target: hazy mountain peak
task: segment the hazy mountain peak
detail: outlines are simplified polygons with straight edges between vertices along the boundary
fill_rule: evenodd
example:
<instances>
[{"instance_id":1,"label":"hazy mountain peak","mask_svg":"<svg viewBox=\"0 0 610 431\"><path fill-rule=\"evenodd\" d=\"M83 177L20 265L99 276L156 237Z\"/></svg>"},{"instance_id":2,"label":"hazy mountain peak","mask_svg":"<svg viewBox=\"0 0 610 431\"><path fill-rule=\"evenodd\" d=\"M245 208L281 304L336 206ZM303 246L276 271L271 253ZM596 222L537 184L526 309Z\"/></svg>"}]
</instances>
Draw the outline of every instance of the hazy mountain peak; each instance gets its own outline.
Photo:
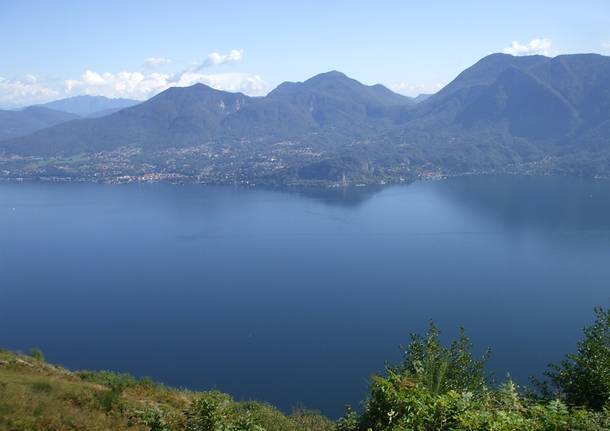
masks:
<instances>
[{"instance_id":1,"label":"hazy mountain peak","mask_svg":"<svg viewBox=\"0 0 610 431\"><path fill-rule=\"evenodd\" d=\"M410 105L414 102L408 97L395 93L381 84L366 85L336 70L323 73L318 74L302 82L285 82L281 84L268 94L270 98L291 96L292 97L303 97L307 94L311 95L315 93L326 97L330 96L355 100L365 105Z\"/></svg>"},{"instance_id":2,"label":"hazy mountain peak","mask_svg":"<svg viewBox=\"0 0 610 431\"><path fill-rule=\"evenodd\" d=\"M102 112L115 112L118 110L133 106L141 102L136 100L120 98L110 98L103 96L80 95L54 101L40 105L36 105L47 108L70 113L85 117L98 116Z\"/></svg>"},{"instance_id":3,"label":"hazy mountain peak","mask_svg":"<svg viewBox=\"0 0 610 431\"><path fill-rule=\"evenodd\" d=\"M334 70L322 73L313 76L303 81L296 82L288 81L283 82L270 92L269 95L275 95L300 89L307 87L308 88L312 88L312 86L323 85L327 83L341 81L359 84L359 82L350 78L341 72Z\"/></svg>"},{"instance_id":4,"label":"hazy mountain peak","mask_svg":"<svg viewBox=\"0 0 610 431\"><path fill-rule=\"evenodd\" d=\"M13 138L23 136L45 128L69 121L80 118L78 115L73 114L51 109L41 106L31 106L22 110L16 111L8 111L0 110L0 140Z\"/></svg>"},{"instance_id":5,"label":"hazy mountain peak","mask_svg":"<svg viewBox=\"0 0 610 431\"><path fill-rule=\"evenodd\" d=\"M350 78L345 74L339 71L335 70L330 70L332 71L325 72L315 75L307 80L306 82L309 81L321 80L326 79L339 79L352 80L352 78Z\"/></svg>"}]
</instances>

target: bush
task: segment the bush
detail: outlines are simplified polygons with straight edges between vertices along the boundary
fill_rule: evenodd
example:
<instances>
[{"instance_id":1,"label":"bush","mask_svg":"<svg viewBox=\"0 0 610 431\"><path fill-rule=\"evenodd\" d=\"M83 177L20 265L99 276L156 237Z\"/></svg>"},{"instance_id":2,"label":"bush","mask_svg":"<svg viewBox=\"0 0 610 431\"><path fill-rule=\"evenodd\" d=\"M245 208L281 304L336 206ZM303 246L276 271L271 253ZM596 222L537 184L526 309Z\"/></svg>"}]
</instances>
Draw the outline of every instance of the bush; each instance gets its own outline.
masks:
<instances>
[{"instance_id":1,"label":"bush","mask_svg":"<svg viewBox=\"0 0 610 431\"><path fill-rule=\"evenodd\" d=\"M334 429L332 421L318 412L309 410L297 409L288 418L293 425L293 429L301 431L322 431Z\"/></svg>"},{"instance_id":2,"label":"bush","mask_svg":"<svg viewBox=\"0 0 610 431\"><path fill-rule=\"evenodd\" d=\"M484 392L486 386L485 365L490 353L489 348L480 360L475 359L471 353L472 345L464 330L460 329L459 337L451 343L449 347L443 346L439 339L440 333L434 324L430 323L429 329L425 337L415 334L411 334L411 342L406 349L403 363L390 371L400 375L406 385L409 382L425 388L433 394L442 394L452 390L459 391L470 391L478 394Z\"/></svg>"},{"instance_id":3,"label":"bush","mask_svg":"<svg viewBox=\"0 0 610 431\"><path fill-rule=\"evenodd\" d=\"M150 431L170 431L170 427L165 419L165 415L163 411L157 407L151 406L153 407L147 407L142 410L135 410L133 413L134 418L136 423L144 425L148 427Z\"/></svg>"},{"instance_id":4,"label":"bush","mask_svg":"<svg viewBox=\"0 0 610 431\"><path fill-rule=\"evenodd\" d=\"M584 339L578 343L577 353L568 355L560 364L550 364L550 370L545 373L557 389L557 395L573 406L580 406L599 411L605 407L610 407L610 311L599 308L595 309L596 320L592 325L584 329Z\"/></svg>"},{"instance_id":5,"label":"bush","mask_svg":"<svg viewBox=\"0 0 610 431\"><path fill-rule=\"evenodd\" d=\"M194 400L192 404L186 413L187 421L187 431L216 431L223 423L227 421L226 412L227 406L231 400L228 396L219 392L214 391Z\"/></svg>"},{"instance_id":6,"label":"bush","mask_svg":"<svg viewBox=\"0 0 610 431\"><path fill-rule=\"evenodd\" d=\"M81 371L76 374L85 381L99 384L111 388L120 388L124 389L128 387L136 385L138 381L135 377L127 373L119 373L104 370L100 371Z\"/></svg>"},{"instance_id":7,"label":"bush","mask_svg":"<svg viewBox=\"0 0 610 431\"><path fill-rule=\"evenodd\" d=\"M472 358L470 342L462 330L458 338L447 347L440 344L438 331L433 323L425 336L412 335L403 363L396 367L388 367L385 376L373 376L369 396L363 414L359 416L350 410L337 422L336 431L458 431L492 430L497 431L573 431L577 430L598 431L610 429L610 407L601 412L594 412L581 408L574 408L557 399L545 400L524 397L519 392L517 385L510 378L499 388L491 387L486 381L484 368L488 353L480 360ZM598 328L589 333L605 333ZM599 341L599 336L589 337Z\"/></svg>"},{"instance_id":8,"label":"bush","mask_svg":"<svg viewBox=\"0 0 610 431\"><path fill-rule=\"evenodd\" d=\"M149 389L162 388L164 387L164 385L160 383L155 382L152 378L151 378L147 376L143 377L137 381L137 385L143 388Z\"/></svg>"},{"instance_id":9,"label":"bush","mask_svg":"<svg viewBox=\"0 0 610 431\"><path fill-rule=\"evenodd\" d=\"M34 359L40 362L44 362L45 360L44 354L43 353L41 349L37 348L31 348L30 351L30 356Z\"/></svg>"},{"instance_id":10,"label":"bush","mask_svg":"<svg viewBox=\"0 0 610 431\"><path fill-rule=\"evenodd\" d=\"M296 409L288 416L285 415L276 408L267 403L252 401L245 401L243 402L233 403L231 410L234 415L244 415L250 418L255 425L267 431L330 431L335 429L334 422L317 412L303 409Z\"/></svg>"},{"instance_id":11,"label":"bush","mask_svg":"<svg viewBox=\"0 0 610 431\"><path fill-rule=\"evenodd\" d=\"M187 424L186 429L189 431L265 431L265 429L256 423L255 419L248 410L238 412L235 408L235 404L230 396L216 391L212 391L194 400L190 407L186 412Z\"/></svg>"},{"instance_id":12,"label":"bush","mask_svg":"<svg viewBox=\"0 0 610 431\"><path fill-rule=\"evenodd\" d=\"M115 406L119 404L123 391L128 387L136 385L137 381L134 377L129 374L123 373L116 373L108 371L99 371L95 372L91 371L83 371L76 374L82 379L82 380L102 385L108 388L108 389L96 394L95 398L101 408L107 412L111 411Z\"/></svg>"}]
</instances>

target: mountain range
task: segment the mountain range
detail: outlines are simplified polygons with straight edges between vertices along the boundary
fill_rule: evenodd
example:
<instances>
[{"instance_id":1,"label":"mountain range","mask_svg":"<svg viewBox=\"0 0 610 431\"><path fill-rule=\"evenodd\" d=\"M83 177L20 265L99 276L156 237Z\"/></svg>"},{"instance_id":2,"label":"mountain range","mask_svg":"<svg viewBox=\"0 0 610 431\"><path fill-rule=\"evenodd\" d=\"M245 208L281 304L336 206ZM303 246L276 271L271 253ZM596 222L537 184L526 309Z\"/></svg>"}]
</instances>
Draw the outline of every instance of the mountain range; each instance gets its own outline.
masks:
<instances>
[{"instance_id":1,"label":"mountain range","mask_svg":"<svg viewBox=\"0 0 610 431\"><path fill-rule=\"evenodd\" d=\"M29 134L45 128L76 119L80 118L78 115L46 108L41 106L32 106L21 110L0 110L0 140L8 139Z\"/></svg>"},{"instance_id":2,"label":"mountain range","mask_svg":"<svg viewBox=\"0 0 610 431\"><path fill-rule=\"evenodd\" d=\"M7 139L23 136L55 125L82 118L96 118L105 116L141 102L129 99L114 99L101 96L94 96L84 95L58 100L44 104L31 106L17 110L0 110L0 141Z\"/></svg>"},{"instance_id":3,"label":"mountain range","mask_svg":"<svg viewBox=\"0 0 610 431\"><path fill-rule=\"evenodd\" d=\"M67 166L62 172L66 175L90 175L100 163L100 154L120 154L124 170L118 169L116 160L102 157L116 175L169 174L205 182L269 182L278 183L327 182L381 182L402 180L432 172L447 174L505 171L528 173L567 172L581 175L604 176L610 174L610 57L593 54L564 55L555 57L491 54L465 70L436 94L414 99L394 93L382 85L364 85L336 71L316 75L305 82L284 82L263 98L216 90L202 84L181 88L171 88L146 101L99 118L80 119L50 126L25 136L13 137L3 129L0 149L4 154L23 157L62 158L97 154L96 160L88 160L88 174L77 166ZM46 171L36 171L32 175L48 175ZM12 165L12 172L25 173Z\"/></svg>"},{"instance_id":4,"label":"mountain range","mask_svg":"<svg viewBox=\"0 0 610 431\"><path fill-rule=\"evenodd\" d=\"M140 101L122 98L109 98L102 96L82 95L58 100L47 103L40 106L59 111L75 114L82 117L93 118L105 116L123 109L140 103Z\"/></svg>"}]
</instances>

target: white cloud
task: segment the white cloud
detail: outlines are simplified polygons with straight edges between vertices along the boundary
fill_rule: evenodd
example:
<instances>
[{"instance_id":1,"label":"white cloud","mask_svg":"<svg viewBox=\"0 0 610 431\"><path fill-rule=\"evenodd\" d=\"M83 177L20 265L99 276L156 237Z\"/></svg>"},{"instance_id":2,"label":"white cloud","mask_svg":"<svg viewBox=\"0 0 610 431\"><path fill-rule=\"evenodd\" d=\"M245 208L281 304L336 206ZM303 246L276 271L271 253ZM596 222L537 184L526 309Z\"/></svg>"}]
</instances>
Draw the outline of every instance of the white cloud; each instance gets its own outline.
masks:
<instances>
[{"instance_id":1,"label":"white cloud","mask_svg":"<svg viewBox=\"0 0 610 431\"><path fill-rule=\"evenodd\" d=\"M503 53L509 54L517 56L536 55L550 55L552 43L552 40L547 38L536 38L525 44L522 44L517 41L513 41L510 47L504 48Z\"/></svg>"},{"instance_id":2,"label":"white cloud","mask_svg":"<svg viewBox=\"0 0 610 431\"><path fill-rule=\"evenodd\" d=\"M24 82L28 84L33 85L37 83L38 81L37 77L31 74L26 74L24 77Z\"/></svg>"},{"instance_id":3,"label":"white cloud","mask_svg":"<svg viewBox=\"0 0 610 431\"><path fill-rule=\"evenodd\" d=\"M439 83L427 84L411 84L404 82L397 82L395 83L388 84L388 87L394 92L412 97L414 97L420 94L431 94L435 93L441 89L443 85Z\"/></svg>"},{"instance_id":4,"label":"white cloud","mask_svg":"<svg viewBox=\"0 0 610 431\"><path fill-rule=\"evenodd\" d=\"M610 41L606 41L602 43L602 47L604 51L610 52Z\"/></svg>"},{"instance_id":5,"label":"white cloud","mask_svg":"<svg viewBox=\"0 0 610 431\"><path fill-rule=\"evenodd\" d=\"M213 52L209 54L201 65L196 70L200 70L203 68L225 64L238 62L242 60L243 56L243 50L232 49L228 54L222 54L217 52Z\"/></svg>"},{"instance_id":6,"label":"white cloud","mask_svg":"<svg viewBox=\"0 0 610 431\"><path fill-rule=\"evenodd\" d=\"M235 92L239 91L251 95L264 95L268 90L268 86L259 75L244 73L226 73L206 74L194 72L184 72L176 76L172 76L168 74L154 73L145 74L140 72L99 73L88 69L78 80L65 80L65 93L72 94L102 95L108 97L122 97L143 100L153 96L162 91L174 86L183 87L198 83L202 83L220 90Z\"/></svg>"},{"instance_id":7,"label":"white cloud","mask_svg":"<svg viewBox=\"0 0 610 431\"><path fill-rule=\"evenodd\" d=\"M109 97L122 97L140 99L145 99L167 87L167 75L156 73L144 74L140 72L133 72L125 71L117 73L99 73L91 70L87 70L82 74L80 79L65 81L65 92L70 95L75 94L98 95Z\"/></svg>"},{"instance_id":8,"label":"white cloud","mask_svg":"<svg viewBox=\"0 0 610 431\"><path fill-rule=\"evenodd\" d=\"M21 106L47 102L57 97L60 93L56 90L47 86L39 81L35 75L27 74L22 79L16 80L11 80L4 78L0 78L0 106L15 108Z\"/></svg>"},{"instance_id":9,"label":"white cloud","mask_svg":"<svg viewBox=\"0 0 610 431\"><path fill-rule=\"evenodd\" d=\"M243 58L243 50L233 50L225 54L214 52L208 55L204 61L179 73L162 73L153 71L157 67L170 63L171 59L160 57L150 57L144 60L144 71L135 71L107 72L103 73L87 69L78 79L68 79L63 82L63 86L49 85L40 81L33 75L26 75L20 80L12 81L0 77L0 106L15 107L45 102L59 98L80 95L100 95L113 98L121 97L145 100L171 87L178 86L182 87L202 83L219 90L244 93L253 96L265 95L270 88L267 83L258 75L250 73L227 72L223 73L204 73L203 69L213 66L238 62Z\"/></svg>"},{"instance_id":10,"label":"white cloud","mask_svg":"<svg viewBox=\"0 0 610 431\"><path fill-rule=\"evenodd\" d=\"M202 83L219 90L234 92L241 92L253 96L258 96L266 94L269 90L269 86L259 75L244 73L227 73L205 74L187 72L182 74L175 86L189 86L198 83Z\"/></svg>"},{"instance_id":11,"label":"white cloud","mask_svg":"<svg viewBox=\"0 0 610 431\"><path fill-rule=\"evenodd\" d=\"M172 61L171 59L163 57L149 57L145 59L143 63L146 68L150 69L154 69L158 67L166 65L171 63Z\"/></svg>"}]
</instances>

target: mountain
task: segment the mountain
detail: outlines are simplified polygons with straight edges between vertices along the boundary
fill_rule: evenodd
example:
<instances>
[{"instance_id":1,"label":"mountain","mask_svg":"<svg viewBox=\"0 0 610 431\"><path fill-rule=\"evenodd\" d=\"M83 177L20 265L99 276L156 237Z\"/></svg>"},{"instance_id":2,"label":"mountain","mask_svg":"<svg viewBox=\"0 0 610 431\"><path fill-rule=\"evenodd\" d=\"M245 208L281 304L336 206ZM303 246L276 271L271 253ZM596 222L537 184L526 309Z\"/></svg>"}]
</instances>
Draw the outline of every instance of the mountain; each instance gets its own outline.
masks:
<instances>
[{"instance_id":1,"label":"mountain","mask_svg":"<svg viewBox=\"0 0 610 431\"><path fill-rule=\"evenodd\" d=\"M120 98L109 98L102 96L98 96L82 95L58 100L41 105L37 105L47 108L70 113L78 115L82 117L99 117L110 114L122 109L136 105L141 102L135 100Z\"/></svg>"},{"instance_id":2,"label":"mountain","mask_svg":"<svg viewBox=\"0 0 610 431\"><path fill-rule=\"evenodd\" d=\"M377 121L392 115L392 111L414 106L413 100L405 96L400 95L379 84L371 86L364 85L336 70L316 76L302 83L285 82L270 93L267 98L273 101L282 101L298 108L304 112L308 112L311 119L320 127L358 126L365 122Z\"/></svg>"},{"instance_id":3,"label":"mountain","mask_svg":"<svg viewBox=\"0 0 610 431\"><path fill-rule=\"evenodd\" d=\"M71 121L0 143L0 152L28 156L48 156L104 153L112 150L131 149L139 154L110 162L114 173L127 172L178 174L208 182L251 182L296 183L317 181L347 183L401 181L431 172L454 174L477 172L565 172L577 174L610 176L610 57L593 54L562 55L552 58L541 56L516 57L505 54L491 54L465 70L436 94L416 100L399 95L380 85L365 85L337 71L317 75L303 82L284 82L263 98L216 90L201 84L184 88L171 88L147 101L100 118ZM86 167L94 172L97 161ZM69 172L82 172L78 166Z\"/></svg>"},{"instance_id":4,"label":"mountain","mask_svg":"<svg viewBox=\"0 0 610 431\"><path fill-rule=\"evenodd\" d=\"M431 94L422 93L411 99L415 102L413 103L420 103L426 100L433 95Z\"/></svg>"},{"instance_id":5,"label":"mountain","mask_svg":"<svg viewBox=\"0 0 610 431\"><path fill-rule=\"evenodd\" d=\"M570 134L580 126L595 127L608 118L609 111L608 107L610 79L610 58L594 54L566 55L551 58L540 56L515 57L505 54L492 54L463 72L444 88L427 100L419 117L439 113L445 120L440 123L458 123L468 128L473 126L506 122L515 136L536 137L542 138ZM535 116L537 125L525 125L530 116ZM548 123L555 124L551 131Z\"/></svg>"},{"instance_id":6,"label":"mountain","mask_svg":"<svg viewBox=\"0 0 610 431\"><path fill-rule=\"evenodd\" d=\"M382 85L367 86L335 70L317 75L303 82L285 82L281 84L264 98L259 98L237 114L225 120L225 126L232 131L236 131L239 136L244 137L244 130L257 137L280 138L298 137L303 134L319 133L331 135L333 139L347 140L368 135L379 130L391 120L392 115L415 105L410 98L394 93Z\"/></svg>"},{"instance_id":7,"label":"mountain","mask_svg":"<svg viewBox=\"0 0 610 431\"><path fill-rule=\"evenodd\" d=\"M0 140L8 139L23 136L51 126L80 118L78 115L68 113L41 107L34 106L17 111L0 110Z\"/></svg>"},{"instance_id":8,"label":"mountain","mask_svg":"<svg viewBox=\"0 0 610 431\"><path fill-rule=\"evenodd\" d=\"M65 155L105 151L127 146L140 147L151 150L167 147L193 146L215 137L221 132L221 120L250 103L251 98L239 93L232 93L215 90L201 83L187 88L171 88L142 103L100 118L84 119L68 124L62 124L38 132L10 143L11 149L23 154L34 155L49 155L58 154Z\"/></svg>"},{"instance_id":9,"label":"mountain","mask_svg":"<svg viewBox=\"0 0 610 431\"><path fill-rule=\"evenodd\" d=\"M495 168L506 164L527 163L549 157L562 158L581 157L590 158L584 152L601 151L605 161L610 153L610 136L607 132L610 128L610 58L595 54L564 55L551 58L540 56L515 57L505 54L494 54L484 58L460 74L449 84L437 93L418 105L416 112L402 127L401 132L392 132L391 138L418 144L417 158L460 170Z\"/></svg>"},{"instance_id":10,"label":"mountain","mask_svg":"<svg viewBox=\"0 0 610 431\"><path fill-rule=\"evenodd\" d=\"M84 117L94 118L106 116L125 108L140 103L134 100L124 99L111 99L101 96L77 96L51 102L41 105L30 106L21 110L0 110L0 141L27 135L46 128Z\"/></svg>"},{"instance_id":11,"label":"mountain","mask_svg":"<svg viewBox=\"0 0 610 431\"><path fill-rule=\"evenodd\" d=\"M350 140L355 136L379 133L390 120L392 114L415 105L409 98L394 93L380 85L366 86L338 72L328 72L314 77L302 83L283 83L265 98L252 98L239 93L232 93L216 90L202 84L186 87L171 88L145 102L101 118L82 120L74 123L57 126L8 143L11 151L31 155L71 154L102 151L127 146L136 146L148 151L163 148L193 146L215 139L230 140L278 140L298 137L311 133L326 133L336 139Z\"/></svg>"},{"instance_id":12,"label":"mountain","mask_svg":"<svg viewBox=\"0 0 610 431\"><path fill-rule=\"evenodd\" d=\"M271 99L288 99L297 105L304 106L318 113L334 108L339 110L352 108L361 113L360 107L372 108L377 107L403 105L413 105L413 101L409 98L393 92L380 84L370 86L364 85L340 72L336 71L332 71L325 73L319 74L303 82L284 82L267 95ZM322 104L317 106L315 102L327 102L329 106Z\"/></svg>"}]
</instances>

